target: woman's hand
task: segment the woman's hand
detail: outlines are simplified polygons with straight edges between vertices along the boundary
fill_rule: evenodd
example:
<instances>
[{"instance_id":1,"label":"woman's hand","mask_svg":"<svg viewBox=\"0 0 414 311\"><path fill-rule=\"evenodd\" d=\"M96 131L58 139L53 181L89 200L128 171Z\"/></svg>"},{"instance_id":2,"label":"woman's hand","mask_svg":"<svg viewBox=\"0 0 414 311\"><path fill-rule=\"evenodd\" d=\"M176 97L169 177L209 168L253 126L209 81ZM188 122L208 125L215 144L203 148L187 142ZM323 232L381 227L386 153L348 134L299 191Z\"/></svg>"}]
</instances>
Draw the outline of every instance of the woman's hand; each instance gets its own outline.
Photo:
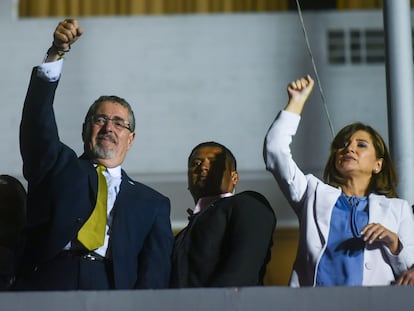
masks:
<instances>
[{"instance_id":1,"label":"woman's hand","mask_svg":"<svg viewBox=\"0 0 414 311\"><path fill-rule=\"evenodd\" d=\"M370 223L363 228L361 232L362 237L364 241L365 241L369 244L376 242L380 242L385 244L390 250L392 254L396 255L400 252L399 243L399 239L397 234L389 230L380 224L378 223Z\"/></svg>"},{"instance_id":2,"label":"woman's hand","mask_svg":"<svg viewBox=\"0 0 414 311\"><path fill-rule=\"evenodd\" d=\"M303 109L304 105L311 93L313 89L314 85L314 80L308 75L305 77L300 78L289 83L287 90L289 98L288 104L286 105L285 110L295 113L300 115Z\"/></svg>"},{"instance_id":3,"label":"woman's hand","mask_svg":"<svg viewBox=\"0 0 414 311\"><path fill-rule=\"evenodd\" d=\"M395 285L414 285L414 267L412 267L412 268L404 272L397 280L394 284Z\"/></svg>"}]
</instances>

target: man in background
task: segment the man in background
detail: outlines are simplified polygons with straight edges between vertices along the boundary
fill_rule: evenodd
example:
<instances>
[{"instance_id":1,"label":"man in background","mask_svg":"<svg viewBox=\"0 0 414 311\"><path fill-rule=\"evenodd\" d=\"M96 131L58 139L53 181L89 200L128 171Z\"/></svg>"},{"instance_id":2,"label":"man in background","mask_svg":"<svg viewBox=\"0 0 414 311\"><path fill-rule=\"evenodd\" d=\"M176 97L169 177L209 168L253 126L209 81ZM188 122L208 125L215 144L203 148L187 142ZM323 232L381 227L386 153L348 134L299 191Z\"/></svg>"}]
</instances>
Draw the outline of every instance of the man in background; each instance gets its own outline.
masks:
<instances>
[{"instance_id":1,"label":"man in background","mask_svg":"<svg viewBox=\"0 0 414 311\"><path fill-rule=\"evenodd\" d=\"M272 238L276 223L276 218L272 208L266 199L259 193L252 191L246 191L235 195L235 188L239 179L236 164L236 159L228 148L216 142L207 142L197 145L192 151L188 159L188 188L193 197L195 204L194 210L190 210L189 224L176 236L172 260L172 272L170 286L174 288L197 287L227 287L254 286L263 285L263 279L270 256L272 244Z\"/></svg>"}]
</instances>

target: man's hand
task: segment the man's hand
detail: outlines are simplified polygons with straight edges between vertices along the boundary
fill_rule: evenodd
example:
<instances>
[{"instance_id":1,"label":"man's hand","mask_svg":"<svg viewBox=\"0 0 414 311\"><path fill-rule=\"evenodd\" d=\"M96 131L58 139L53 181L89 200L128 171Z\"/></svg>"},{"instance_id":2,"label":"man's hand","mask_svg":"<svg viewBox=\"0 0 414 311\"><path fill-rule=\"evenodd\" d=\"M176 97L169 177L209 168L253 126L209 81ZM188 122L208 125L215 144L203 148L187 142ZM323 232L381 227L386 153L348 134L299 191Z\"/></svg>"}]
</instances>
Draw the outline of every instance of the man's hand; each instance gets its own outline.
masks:
<instances>
[{"instance_id":1,"label":"man's hand","mask_svg":"<svg viewBox=\"0 0 414 311\"><path fill-rule=\"evenodd\" d=\"M53 42L52 46L48 51L48 56L44 62L50 62L55 61L63 57L64 54L70 50L71 46L83 33L83 29L79 25L77 21L73 19L66 19L59 23L54 32L53 37Z\"/></svg>"}]
</instances>

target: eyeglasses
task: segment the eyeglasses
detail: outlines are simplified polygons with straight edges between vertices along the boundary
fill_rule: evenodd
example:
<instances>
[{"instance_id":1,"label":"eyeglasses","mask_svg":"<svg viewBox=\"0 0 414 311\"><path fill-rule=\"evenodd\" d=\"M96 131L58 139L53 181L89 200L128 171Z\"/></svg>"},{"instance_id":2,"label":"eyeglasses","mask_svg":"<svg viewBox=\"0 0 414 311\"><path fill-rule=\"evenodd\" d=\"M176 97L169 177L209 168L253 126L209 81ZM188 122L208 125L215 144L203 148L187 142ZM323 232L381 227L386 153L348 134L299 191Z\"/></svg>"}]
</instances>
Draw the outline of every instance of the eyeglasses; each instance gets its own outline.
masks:
<instances>
[{"instance_id":1,"label":"eyeglasses","mask_svg":"<svg viewBox=\"0 0 414 311\"><path fill-rule=\"evenodd\" d=\"M106 115L100 114L96 114L98 115L92 115L90 119L94 124L100 126L104 126L109 121L111 121L113 126L118 130L127 129L132 132L130 128L130 123L127 121L123 119L118 117L110 118Z\"/></svg>"}]
</instances>

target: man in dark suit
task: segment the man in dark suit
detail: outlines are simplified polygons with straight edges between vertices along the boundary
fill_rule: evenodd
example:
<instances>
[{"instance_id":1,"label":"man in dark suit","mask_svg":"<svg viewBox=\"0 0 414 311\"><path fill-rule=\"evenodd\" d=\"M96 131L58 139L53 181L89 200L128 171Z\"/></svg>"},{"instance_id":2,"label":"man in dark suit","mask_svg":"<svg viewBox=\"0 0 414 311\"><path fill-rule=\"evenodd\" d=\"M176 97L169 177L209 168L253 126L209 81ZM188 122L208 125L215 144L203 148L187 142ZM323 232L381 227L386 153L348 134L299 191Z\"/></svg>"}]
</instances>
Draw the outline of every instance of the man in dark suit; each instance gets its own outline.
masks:
<instances>
[{"instance_id":1,"label":"man in dark suit","mask_svg":"<svg viewBox=\"0 0 414 311\"><path fill-rule=\"evenodd\" d=\"M43 64L34 68L24 106L20 130L20 142L24 176L28 183L26 242L16 290L49 290L163 288L168 287L170 272L170 259L173 243L173 238L170 221L170 200L150 188L129 178L121 166L134 139L135 118L130 105L122 98L115 96L101 96L90 107L84 121L82 135L85 152L78 158L74 151L60 141L53 109L53 102L60 75L64 55L83 32L76 20L67 19L59 24L54 33L54 41ZM102 230L93 234L85 228L90 221ZM93 215L98 209L98 204L105 209L99 221ZM90 240L95 234L99 243L95 246Z\"/></svg>"},{"instance_id":2,"label":"man in dark suit","mask_svg":"<svg viewBox=\"0 0 414 311\"><path fill-rule=\"evenodd\" d=\"M15 274L16 264L21 253L21 242L22 230L24 226L26 218L26 191L23 185L19 180L12 176L3 174L5 175L0 175L0 290L8 290L13 284L15 280Z\"/></svg>"},{"instance_id":3,"label":"man in dark suit","mask_svg":"<svg viewBox=\"0 0 414 311\"><path fill-rule=\"evenodd\" d=\"M263 279L270 256L272 237L276 223L276 219L273 210L267 200L259 193L252 191L246 191L238 194L234 194L235 187L238 182L239 178L236 168L236 161L231 151L224 146L215 142L206 142L200 144L193 149L188 160L188 187L194 199L196 205L194 209L189 211L190 215L188 225L176 235L172 259L172 269L170 286L174 288L193 287L207 287L252 286L263 285Z\"/></svg>"}]
</instances>

